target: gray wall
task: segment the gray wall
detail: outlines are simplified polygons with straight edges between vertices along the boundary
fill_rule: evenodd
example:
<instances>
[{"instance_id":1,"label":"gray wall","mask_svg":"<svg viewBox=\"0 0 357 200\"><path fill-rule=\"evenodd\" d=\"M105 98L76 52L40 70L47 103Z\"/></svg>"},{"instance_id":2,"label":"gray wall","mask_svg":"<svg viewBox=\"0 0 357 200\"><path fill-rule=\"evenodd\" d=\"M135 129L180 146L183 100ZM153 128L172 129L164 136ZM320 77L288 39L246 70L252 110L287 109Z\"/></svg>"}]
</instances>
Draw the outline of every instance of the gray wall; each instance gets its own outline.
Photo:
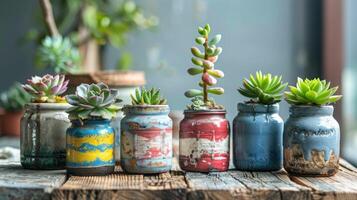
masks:
<instances>
[{"instance_id":1,"label":"gray wall","mask_svg":"<svg viewBox=\"0 0 357 200\"><path fill-rule=\"evenodd\" d=\"M225 88L226 94L215 99L227 107L229 119L232 119L236 113L236 103L245 100L236 90L241 83L242 78L260 69L264 72L283 75L285 81L295 84L296 76L315 76L319 71L320 59L317 53L320 47L320 31L319 21L321 1L296 0L227 0L223 1L211 0L140 0L136 1L145 8L146 12L156 15L160 18L160 26L152 32L147 31L133 34L130 39L127 49L134 53L134 69L146 71L148 85L160 87L164 95L167 96L172 109L184 109L189 102L183 95L184 91L197 85L198 77L192 77L186 74L186 70L190 65L190 48L194 43L194 39L197 35L196 28L208 22L212 25L213 33L221 33L223 36L221 44L223 52L216 66L223 70L227 76L219 81L219 85ZM39 72L34 69L33 64L34 46L29 44L21 45L20 39L33 24L35 12L38 5L38 0L25 1L3 0L0 7L1 22L0 43L0 90L4 90L16 80L23 81L28 77ZM107 48L105 63L108 68L113 68L120 52L111 48ZM282 103L282 115L286 118L288 111L287 103Z\"/></svg>"},{"instance_id":2,"label":"gray wall","mask_svg":"<svg viewBox=\"0 0 357 200\"><path fill-rule=\"evenodd\" d=\"M308 1L278 0L263 1L259 0L227 0L223 1L211 0L177 0L173 1L163 0L149 0L145 1L139 1L142 6L146 8L148 13L152 13L160 17L160 25L156 31L134 34L130 39L128 49L135 55L134 68L147 71L148 85L159 87L167 97L173 109L184 109L189 102L183 95L184 91L197 85L198 77L191 77L185 71L192 65L190 61L191 57L190 48L194 43L194 39L197 35L197 27L209 22L215 34L220 32L223 36L220 44L223 48L223 52L215 66L225 72L225 78L218 81L218 85L225 87L225 94L216 98L217 102L223 104L227 108L229 118L232 119L236 113L236 103L246 100L235 90L241 85L242 78L258 70L283 75L285 81L295 84L296 76L315 75L319 68L319 57L314 60L309 58L314 51L310 49L319 48L320 40L308 41L312 37L319 36L320 30L319 25L313 24L319 17L319 0L309 4ZM107 66L114 66L119 51L109 50L107 57ZM283 102L281 107L282 115L286 118L288 111L287 103ZM310 62L315 62L315 66L311 66ZM315 16L309 16L312 11Z\"/></svg>"}]
</instances>

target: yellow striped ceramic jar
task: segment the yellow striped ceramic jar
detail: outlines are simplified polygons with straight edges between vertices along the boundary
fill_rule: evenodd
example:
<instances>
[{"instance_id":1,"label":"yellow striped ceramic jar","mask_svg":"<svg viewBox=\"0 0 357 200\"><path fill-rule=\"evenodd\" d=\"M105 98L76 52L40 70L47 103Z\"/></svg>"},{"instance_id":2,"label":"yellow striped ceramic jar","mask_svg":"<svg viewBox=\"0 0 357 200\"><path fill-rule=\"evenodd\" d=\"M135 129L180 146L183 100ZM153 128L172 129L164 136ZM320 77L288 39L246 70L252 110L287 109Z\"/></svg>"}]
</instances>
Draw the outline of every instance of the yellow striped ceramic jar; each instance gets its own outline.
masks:
<instances>
[{"instance_id":1,"label":"yellow striped ceramic jar","mask_svg":"<svg viewBox=\"0 0 357 200\"><path fill-rule=\"evenodd\" d=\"M113 173L115 164L114 157L114 129L110 125L110 121L102 119L97 120L72 121L72 126L67 129L67 160L66 165L68 174L83 176L100 175L105 175Z\"/></svg>"}]
</instances>

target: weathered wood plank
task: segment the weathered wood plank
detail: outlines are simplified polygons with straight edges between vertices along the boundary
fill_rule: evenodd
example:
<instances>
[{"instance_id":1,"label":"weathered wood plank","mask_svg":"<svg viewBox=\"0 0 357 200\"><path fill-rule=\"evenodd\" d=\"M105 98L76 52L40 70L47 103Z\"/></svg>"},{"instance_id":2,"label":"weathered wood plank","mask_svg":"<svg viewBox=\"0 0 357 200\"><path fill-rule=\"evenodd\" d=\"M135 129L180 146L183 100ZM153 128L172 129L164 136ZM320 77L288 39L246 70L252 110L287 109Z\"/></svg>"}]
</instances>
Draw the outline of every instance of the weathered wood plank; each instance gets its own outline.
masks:
<instances>
[{"instance_id":1,"label":"weathered wood plank","mask_svg":"<svg viewBox=\"0 0 357 200\"><path fill-rule=\"evenodd\" d=\"M188 199L242 199L310 199L310 190L291 181L288 177L285 172L247 172L231 170L232 171L227 172L203 174L201 173L186 173L186 177L189 189L188 194Z\"/></svg>"},{"instance_id":2,"label":"weathered wood plank","mask_svg":"<svg viewBox=\"0 0 357 200\"><path fill-rule=\"evenodd\" d=\"M341 160L340 168L338 173L334 176L330 177L304 177L290 176L290 179L299 184L308 187L312 189L312 199L334 199L338 200L339 199L343 200L347 199L352 199L357 200L357 172L356 168L351 165L347 162L343 160Z\"/></svg>"},{"instance_id":3,"label":"weathered wood plank","mask_svg":"<svg viewBox=\"0 0 357 200\"><path fill-rule=\"evenodd\" d=\"M41 170L27 170L22 168L18 162L10 162L6 165L3 161L0 166L0 200L15 199L19 200L24 199L35 199L33 200L42 199L50 199L50 194L52 190L59 187L64 183L66 179L66 175L64 170L47 171Z\"/></svg>"},{"instance_id":4,"label":"weathered wood plank","mask_svg":"<svg viewBox=\"0 0 357 200\"><path fill-rule=\"evenodd\" d=\"M135 175L123 173L119 166L117 167L114 174L100 177L85 177L71 176L65 184L60 188L53 191L52 195L52 199L185 199L186 195L186 189L187 187L184 176L182 172L173 172L156 175Z\"/></svg>"}]
</instances>

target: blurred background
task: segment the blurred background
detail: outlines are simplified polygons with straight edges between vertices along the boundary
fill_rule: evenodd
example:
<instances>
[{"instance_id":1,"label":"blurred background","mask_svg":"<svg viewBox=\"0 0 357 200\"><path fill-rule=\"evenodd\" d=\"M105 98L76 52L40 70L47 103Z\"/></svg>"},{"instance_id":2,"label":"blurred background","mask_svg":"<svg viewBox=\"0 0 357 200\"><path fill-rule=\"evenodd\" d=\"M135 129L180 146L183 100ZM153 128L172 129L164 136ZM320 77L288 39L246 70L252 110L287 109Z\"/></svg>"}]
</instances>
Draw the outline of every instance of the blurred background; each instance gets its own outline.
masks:
<instances>
[{"instance_id":1,"label":"blurred background","mask_svg":"<svg viewBox=\"0 0 357 200\"><path fill-rule=\"evenodd\" d=\"M295 84L297 76L304 78L318 77L330 80L333 85L340 85L339 93L344 95L343 100L335 106L335 117L342 127L342 151L344 158L357 165L357 157L354 153L357 149L357 96L354 79L357 74L357 11L357 1L353 0L231 0L220 1L214 0L141 0L131 1L113 0L103 2L123 10L115 20L128 20L117 29L109 30L99 27L103 32L96 33L91 28L89 33L96 36L100 52L99 61L87 61L95 63L86 70L105 69L137 70L145 72L147 87L155 86L160 88L164 96L166 96L172 110L183 110L190 101L182 94L188 89L196 86L198 79L187 75L186 69L191 65L191 56L190 47L194 45L194 39L197 35L196 28L210 22L214 34L218 33L222 34L221 44L223 51L216 65L225 72L225 77L217 83L225 89L225 94L216 98L217 102L224 105L228 111L228 118L231 122L237 112L236 103L246 100L235 90L240 86L242 79L257 70L283 76L284 81ZM37 0L20 1L2 0L0 4L0 21L1 25L0 40L0 90L5 91L16 81L23 82L32 75L53 72L50 68L38 69L36 62L36 53L39 42L44 36L46 29L43 22L40 4ZM64 35L78 40L82 33L75 28L82 27L77 22L80 15L84 15L87 25L93 20L101 19L101 25L106 22L101 14L90 9L85 11L79 0L53 0L54 14L59 25L59 31ZM281 115L285 120L289 113L287 103L281 102ZM130 14L133 10L133 4L140 14Z\"/></svg>"}]
</instances>

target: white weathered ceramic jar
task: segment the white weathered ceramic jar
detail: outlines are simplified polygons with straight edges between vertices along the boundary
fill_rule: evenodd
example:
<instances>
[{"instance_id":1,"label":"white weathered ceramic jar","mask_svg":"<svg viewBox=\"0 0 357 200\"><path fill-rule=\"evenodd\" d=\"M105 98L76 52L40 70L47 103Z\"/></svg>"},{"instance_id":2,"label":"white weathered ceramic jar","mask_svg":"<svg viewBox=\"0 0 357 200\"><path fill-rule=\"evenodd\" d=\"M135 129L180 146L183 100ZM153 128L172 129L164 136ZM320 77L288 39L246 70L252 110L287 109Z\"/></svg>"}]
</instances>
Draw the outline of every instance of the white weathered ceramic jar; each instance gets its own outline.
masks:
<instances>
[{"instance_id":1,"label":"white weathered ceramic jar","mask_svg":"<svg viewBox=\"0 0 357 200\"><path fill-rule=\"evenodd\" d=\"M21 156L21 163L24 168L33 169L64 169L66 162L66 130L71 124L68 118L68 114L64 111L70 107L70 105L65 103L31 103L26 105L26 110L21 120L20 152Z\"/></svg>"}]
</instances>

